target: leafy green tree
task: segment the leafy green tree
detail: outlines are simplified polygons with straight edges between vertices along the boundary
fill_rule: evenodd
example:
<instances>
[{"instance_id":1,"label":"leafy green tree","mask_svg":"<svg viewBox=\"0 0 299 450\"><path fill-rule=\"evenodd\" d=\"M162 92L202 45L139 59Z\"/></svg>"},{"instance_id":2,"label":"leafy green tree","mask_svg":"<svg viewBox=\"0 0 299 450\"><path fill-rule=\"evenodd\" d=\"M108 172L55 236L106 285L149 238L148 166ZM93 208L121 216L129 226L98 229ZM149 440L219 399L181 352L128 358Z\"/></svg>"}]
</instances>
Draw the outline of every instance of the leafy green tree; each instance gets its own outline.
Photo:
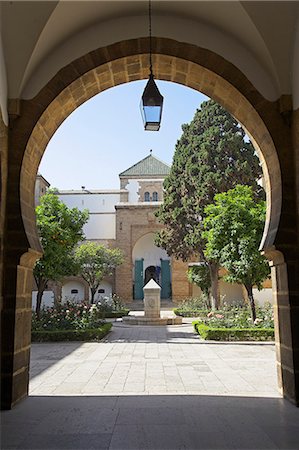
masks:
<instances>
[{"instance_id":1,"label":"leafy green tree","mask_svg":"<svg viewBox=\"0 0 299 450\"><path fill-rule=\"evenodd\" d=\"M40 205L36 207L36 211L37 225L43 250L43 255L36 263L33 272L37 287L36 313L39 317L43 293L49 280L58 281L64 277L74 274L75 268L72 253L78 242L84 239L82 227L88 220L88 210L80 211L76 208L71 209L61 202L52 189L40 199Z\"/></svg>"},{"instance_id":2,"label":"leafy green tree","mask_svg":"<svg viewBox=\"0 0 299 450\"><path fill-rule=\"evenodd\" d=\"M197 285L201 290L205 296L209 297L210 290L211 286L211 280L208 265L204 262L199 265L190 266L187 272L188 281Z\"/></svg>"},{"instance_id":3,"label":"leafy green tree","mask_svg":"<svg viewBox=\"0 0 299 450\"><path fill-rule=\"evenodd\" d=\"M259 161L250 142L246 142L244 131L232 116L214 101L210 100L203 103L191 122L182 126L183 133L176 145L173 162L169 176L165 178L164 186L165 190L164 201L157 214L159 221L165 225L164 229L156 235L156 245L164 248L169 254L186 261L193 255L197 255L200 259L208 264L211 280L211 302L213 308L217 307L218 297L218 277L219 263L217 259L207 259L205 252L205 240L202 235L203 228L202 223L205 214L203 209L212 202L216 193L224 192L234 187L238 184L247 184L253 186L256 197L262 196L262 190L256 181L262 173Z\"/></svg>"},{"instance_id":4,"label":"leafy green tree","mask_svg":"<svg viewBox=\"0 0 299 450\"><path fill-rule=\"evenodd\" d=\"M78 273L89 285L91 292L91 303L94 303L94 296L101 282L106 275L112 275L114 269L123 262L123 255L120 249L116 248L111 249L107 248L102 245L91 242L87 242L76 248L75 253L75 261Z\"/></svg>"},{"instance_id":5,"label":"leafy green tree","mask_svg":"<svg viewBox=\"0 0 299 450\"><path fill-rule=\"evenodd\" d=\"M269 276L270 270L269 265L258 249L260 244L263 232L265 219L265 211L266 205L264 201L257 202L254 196L252 187L239 185L225 193L215 195L215 203L210 205L205 208L205 218L203 222L205 230L203 234L207 241L205 253L207 258L217 259L229 272L225 279L229 282L236 282L244 285L247 292L251 308L253 323L256 319L255 304L253 293L253 286L256 285L260 290L262 287L262 282Z\"/></svg>"}]
</instances>

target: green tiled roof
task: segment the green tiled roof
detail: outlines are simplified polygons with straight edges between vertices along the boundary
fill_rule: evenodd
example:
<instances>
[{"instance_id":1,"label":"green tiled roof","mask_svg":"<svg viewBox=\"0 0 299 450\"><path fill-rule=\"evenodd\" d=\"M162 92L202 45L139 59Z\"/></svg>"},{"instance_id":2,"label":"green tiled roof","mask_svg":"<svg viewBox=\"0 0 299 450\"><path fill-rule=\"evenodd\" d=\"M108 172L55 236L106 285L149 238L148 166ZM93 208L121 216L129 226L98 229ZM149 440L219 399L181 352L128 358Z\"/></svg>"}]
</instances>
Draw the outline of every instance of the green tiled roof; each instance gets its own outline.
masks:
<instances>
[{"instance_id":1,"label":"green tiled roof","mask_svg":"<svg viewBox=\"0 0 299 450\"><path fill-rule=\"evenodd\" d=\"M119 176L147 176L151 175L153 176L160 175L167 176L170 172L170 166L150 154L146 157L132 166L126 170L119 174Z\"/></svg>"}]
</instances>

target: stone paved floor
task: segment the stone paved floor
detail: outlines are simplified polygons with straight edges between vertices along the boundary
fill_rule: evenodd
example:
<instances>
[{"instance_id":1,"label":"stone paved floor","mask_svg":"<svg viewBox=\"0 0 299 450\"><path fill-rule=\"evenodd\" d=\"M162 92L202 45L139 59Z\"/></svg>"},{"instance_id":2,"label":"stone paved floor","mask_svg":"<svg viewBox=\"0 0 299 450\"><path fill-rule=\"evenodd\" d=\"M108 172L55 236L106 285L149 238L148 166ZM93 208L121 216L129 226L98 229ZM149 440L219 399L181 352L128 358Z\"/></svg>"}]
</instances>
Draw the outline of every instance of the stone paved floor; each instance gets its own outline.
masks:
<instances>
[{"instance_id":1,"label":"stone paved floor","mask_svg":"<svg viewBox=\"0 0 299 450\"><path fill-rule=\"evenodd\" d=\"M30 395L84 395L171 394L252 395L266 397L278 397L274 344L204 343L193 332L191 324L180 326L158 327L126 326L116 321L112 331L102 343L69 343L33 344L31 358L31 372Z\"/></svg>"},{"instance_id":2,"label":"stone paved floor","mask_svg":"<svg viewBox=\"0 0 299 450\"><path fill-rule=\"evenodd\" d=\"M112 332L103 343L33 344L32 349L30 396L11 411L4 411L1 415L1 449L35 450L78 450L104 449L115 450L165 450L187 449L191 450L226 449L230 450L299 449L299 409L280 397L277 391L274 346L270 344L239 344L203 343L193 334L190 324L177 327L129 327L116 323Z\"/></svg>"}]
</instances>

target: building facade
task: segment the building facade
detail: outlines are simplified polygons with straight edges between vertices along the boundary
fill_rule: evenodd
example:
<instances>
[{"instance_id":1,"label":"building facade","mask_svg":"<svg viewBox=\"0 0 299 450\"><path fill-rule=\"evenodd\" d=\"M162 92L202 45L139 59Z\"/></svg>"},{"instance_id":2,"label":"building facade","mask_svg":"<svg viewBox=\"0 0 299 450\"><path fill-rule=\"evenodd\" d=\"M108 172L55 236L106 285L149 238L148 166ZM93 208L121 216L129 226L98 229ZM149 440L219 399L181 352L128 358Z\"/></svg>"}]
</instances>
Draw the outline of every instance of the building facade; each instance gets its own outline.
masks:
<instances>
[{"instance_id":1,"label":"building facade","mask_svg":"<svg viewBox=\"0 0 299 450\"><path fill-rule=\"evenodd\" d=\"M60 200L70 208L76 207L81 210L85 209L89 210L89 220L84 226L83 230L87 240L98 243L110 248L120 248L124 256L124 263L117 268L113 276L105 277L99 287L95 297L95 301L115 293L125 302L143 300L143 287L152 277L161 287L161 298L180 302L186 298L199 296L201 292L197 286L189 283L186 274L189 266L192 262L186 263L169 256L165 250L156 246L154 241L156 232L163 227L158 221L155 213L163 201L163 181L170 171L170 166L161 161L150 153L149 155L126 170L119 175L120 185L119 190L88 190L84 187L80 190L59 190L57 194ZM85 281L78 277L67 278L61 283L49 283L48 289L44 294L43 304L47 306L51 305L55 298L64 302L68 300L81 301L90 299L90 291ZM220 271L219 289L220 298L228 302L239 302L246 297L246 293L240 284L228 284L221 279L224 271ZM261 303L272 302L271 284L267 283L262 291L254 290L255 298ZM49 182L39 175L37 179L37 189L42 195L49 186ZM34 308L36 294L33 292L33 306Z\"/></svg>"}]
</instances>

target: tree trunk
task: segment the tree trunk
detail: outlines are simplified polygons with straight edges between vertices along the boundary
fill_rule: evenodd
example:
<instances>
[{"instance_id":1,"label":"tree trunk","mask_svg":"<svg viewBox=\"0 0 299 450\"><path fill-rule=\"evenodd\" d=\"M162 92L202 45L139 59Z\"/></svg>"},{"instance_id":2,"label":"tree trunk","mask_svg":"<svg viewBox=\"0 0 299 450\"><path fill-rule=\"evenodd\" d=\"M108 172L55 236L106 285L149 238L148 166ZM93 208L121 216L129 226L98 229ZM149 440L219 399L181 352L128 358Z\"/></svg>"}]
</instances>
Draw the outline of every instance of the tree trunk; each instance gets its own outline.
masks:
<instances>
[{"instance_id":1,"label":"tree trunk","mask_svg":"<svg viewBox=\"0 0 299 450\"><path fill-rule=\"evenodd\" d=\"M212 311L218 309L219 303L219 292L218 275L219 267L218 263L207 263L209 264L209 268L211 280L211 288L210 295Z\"/></svg>"},{"instance_id":2,"label":"tree trunk","mask_svg":"<svg viewBox=\"0 0 299 450\"><path fill-rule=\"evenodd\" d=\"M94 302L94 299L96 292L97 289L91 288L91 304L95 303Z\"/></svg>"},{"instance_id":3,"label":"tree trunk","mask_svg":"<svg viewBox=\"0 0 299 450\"><path fill-rule=\"evenodd\" d=\"M252 285L245 285L246 290L247 292L250 305L251 309L251 314L253 323L255 322L256 316L255 303L253 295Z\"/></svg>"},{"instance_id":4,"label":"tree trunk","mask_svg":"<svg viewBox=\"0 0 299 450\"><path fill-rule=\"evenodd\" d=\"M43 294L47 284L47 281L45 280L40 280L37 284L38 292L37 290L36 305L36 310L37 318L39 321L40 317L41 305Z\"/></svg>"}]
</instances>

